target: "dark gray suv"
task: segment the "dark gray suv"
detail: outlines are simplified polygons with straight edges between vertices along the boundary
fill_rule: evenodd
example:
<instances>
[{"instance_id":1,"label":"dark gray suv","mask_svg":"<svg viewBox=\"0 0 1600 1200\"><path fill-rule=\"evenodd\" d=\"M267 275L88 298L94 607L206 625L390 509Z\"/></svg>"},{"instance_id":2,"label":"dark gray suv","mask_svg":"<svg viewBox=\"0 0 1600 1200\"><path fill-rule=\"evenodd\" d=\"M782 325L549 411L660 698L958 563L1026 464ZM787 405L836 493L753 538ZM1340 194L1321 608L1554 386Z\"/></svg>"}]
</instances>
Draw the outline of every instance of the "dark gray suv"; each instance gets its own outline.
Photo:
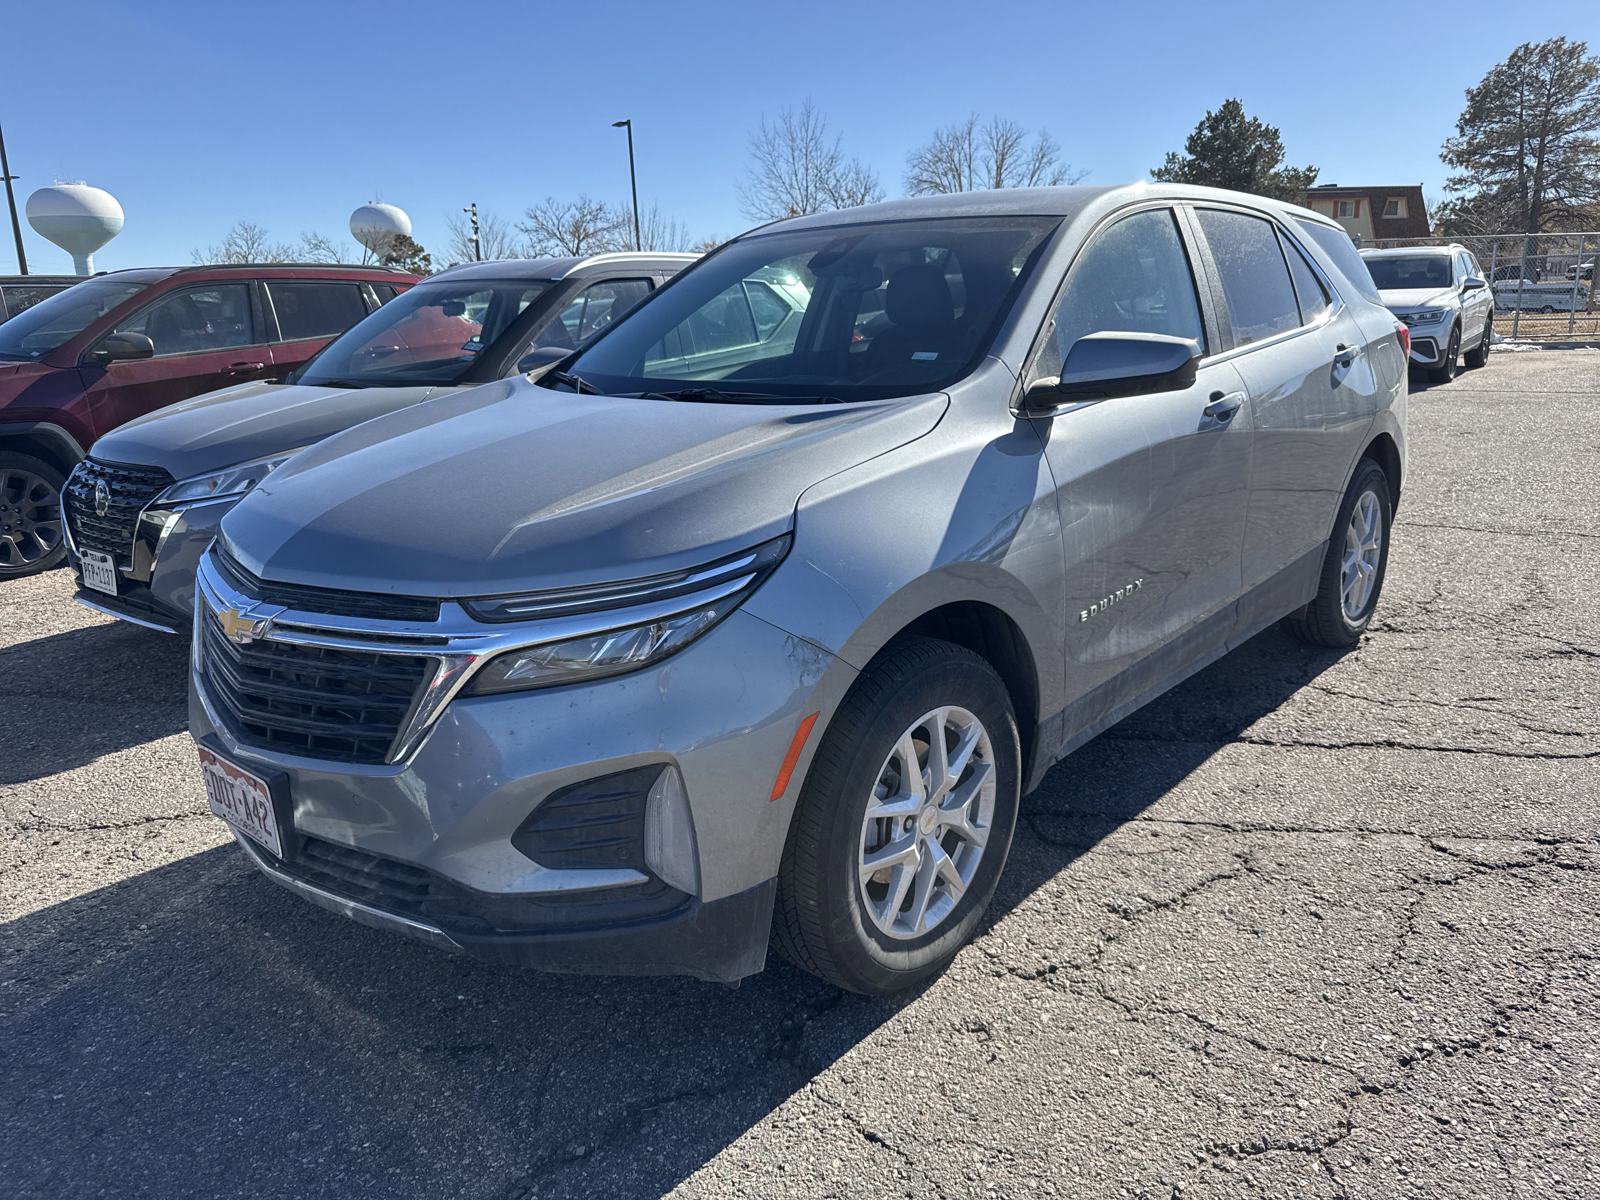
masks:
<instances>
[{"instance_id":1,"label":"dark gray suv","mask_svg":"<svg viewBox=\"0 0 1600 1200\"><path fill-rule=\"evenodd\" d=\"M265 479L227 518L199 569L191 713L210 802L261 871L310 900L355 919L496 959L565 970L680 972L729 981L761 969L771 939L798 963L847 989L886 994L941 970L977 927L1006 859L1021 798L1061 756L1277 620L1316 644L1353 645L1378 602L1404 462L1406 363L1395 318L1351 281L1363 266L1342 230L1312 212L1241 194L1146 183L1127 187L1024 190L909 200L775 223L727 243L543 378L495 383L373 421L323 443Z\"/></svg>"},{"instance_id":2,"label":"dark gray suv","mask_svg":"<svg viewBox=\"0 0 1600 1200\"><path fill-rule=\"evenodd\" d=\"M66 482L62 506L70 560L78 576L77 602L123 620L165 632L189 632L195 566L225 513L265 476L302 448L366 420L460 389L547 364L575 350L695 258L687 253L609 253L576 258L506 260L451 267L390 299L282 381L249 382L208 393L127 423L99 438Z\"/></svg>"}]
</instances>

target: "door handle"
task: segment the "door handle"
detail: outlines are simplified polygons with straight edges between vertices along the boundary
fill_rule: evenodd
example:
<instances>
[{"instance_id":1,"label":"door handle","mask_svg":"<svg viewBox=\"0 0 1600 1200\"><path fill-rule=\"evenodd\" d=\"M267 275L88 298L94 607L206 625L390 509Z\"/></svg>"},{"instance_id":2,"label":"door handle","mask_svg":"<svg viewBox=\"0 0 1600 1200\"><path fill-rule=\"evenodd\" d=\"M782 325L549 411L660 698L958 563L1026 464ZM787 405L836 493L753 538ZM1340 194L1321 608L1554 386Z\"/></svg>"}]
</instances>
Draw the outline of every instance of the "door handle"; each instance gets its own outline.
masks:
<instances>
[{"instance_id":1,"label":"door handle","mask_svg":"<svg viewBox=\"0 0 1600 1200\"><path fill-rule=\"evenodd\" d=\"M228 375L234 375L247 373L264 369L266 365L264 362L236 362L230 364L224 369L223 374Z\"/></svg>"},{"instance_id":2,"label":"door handle","mask_svg":"<svg viewBox=\"0 0 1600 1200\"><path fill-rule=\"evenodd\" d=\"M1348 368L1365 353L1365 347L1351 346L1341 343L1336 346L1335 365L1341 368Z\"/></svg>"},{"instance_id":3,"label":"door handle","mask_svg":"<svg viewBox=\"0 0 1600 1200\"><path fill-rule=\"evenodd\" d=\"M1223 394L1221 391L1212 393L1210 401L1203 410L1204 415L1222 424L1228 423L1243 404L1246 395L1241 391Z\"/></svg>"}]
</instances>

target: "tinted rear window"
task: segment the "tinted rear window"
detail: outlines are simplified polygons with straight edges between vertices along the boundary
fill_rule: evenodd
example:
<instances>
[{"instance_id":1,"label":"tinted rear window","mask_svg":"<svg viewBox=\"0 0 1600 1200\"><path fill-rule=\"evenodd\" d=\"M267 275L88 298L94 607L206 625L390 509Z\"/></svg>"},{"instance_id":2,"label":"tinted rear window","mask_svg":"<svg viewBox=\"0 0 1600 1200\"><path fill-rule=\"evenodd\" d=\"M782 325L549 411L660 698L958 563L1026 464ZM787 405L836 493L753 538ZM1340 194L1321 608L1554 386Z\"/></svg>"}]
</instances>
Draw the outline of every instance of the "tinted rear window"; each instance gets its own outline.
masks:
<instances>
[{"instance_id":1,"label":"tinted rear window","mask_svg":"<svg viewBox=\"0 0 1600 1200\"><path fill-rule=\"evenodd\" d=\"M1219 273L1236 344L1241 345L1263 340L1300 326L1300 308L1274 226L1265 219L1230 211L1202 209L1197 214Z\"/></svg>"},{"instance_id":2,"label":"tinted rear window","mask_svg":"<svg viewBox=\"0 0 1600 1200\"><path fill-rule=\"evenodd\" d=\"M310 338L335 336L363 319L368 314L359 284L287 281L271 280L266 286L277 316L281 339L287 341Z\"/></svg>"}]
</instances>

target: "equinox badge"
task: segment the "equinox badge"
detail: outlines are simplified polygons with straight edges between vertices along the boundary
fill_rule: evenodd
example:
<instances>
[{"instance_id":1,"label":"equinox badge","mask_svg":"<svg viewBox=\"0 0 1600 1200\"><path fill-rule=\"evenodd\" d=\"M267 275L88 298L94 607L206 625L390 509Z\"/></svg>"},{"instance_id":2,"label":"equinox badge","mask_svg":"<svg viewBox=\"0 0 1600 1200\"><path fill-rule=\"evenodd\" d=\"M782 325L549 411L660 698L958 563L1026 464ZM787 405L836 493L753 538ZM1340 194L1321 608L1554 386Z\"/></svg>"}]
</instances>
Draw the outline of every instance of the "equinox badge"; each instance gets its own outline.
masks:
<instances>
[{"instance_id":1,"label":"equinox badge","mask_svg":"<svg viewBox=\"0 0 1600 1200\"><path fill-rule=\"evenodd\" d=\"M1080 611L1080 623L1085 622L1143 587L1143 579L1139 578L1105 596L1099 601Z\"/></svg>"}]
</instances>

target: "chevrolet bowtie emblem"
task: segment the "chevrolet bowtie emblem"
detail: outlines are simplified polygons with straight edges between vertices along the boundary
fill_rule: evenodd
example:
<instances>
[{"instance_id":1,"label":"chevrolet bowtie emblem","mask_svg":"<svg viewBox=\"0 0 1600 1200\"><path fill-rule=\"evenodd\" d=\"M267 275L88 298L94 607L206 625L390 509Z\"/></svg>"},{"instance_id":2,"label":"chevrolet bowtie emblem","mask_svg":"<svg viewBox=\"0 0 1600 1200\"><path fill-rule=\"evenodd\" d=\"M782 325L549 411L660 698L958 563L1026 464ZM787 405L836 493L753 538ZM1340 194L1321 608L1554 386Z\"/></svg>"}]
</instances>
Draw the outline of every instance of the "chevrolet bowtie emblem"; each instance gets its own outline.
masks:
<instances>
[{"instance_id":1,"label":"chevrolet bowtie emblem","mask_svg":"<svg viewBox=\"0 0 1600 1200\"><path fill-rule=\"evenodd\" d=\"M265 636L274 617L285 610L279 607L248 606L242 609L230 607L216 611L215 617L225 636L235 644L244 645Z\"/></svg>"}]
</instances>

